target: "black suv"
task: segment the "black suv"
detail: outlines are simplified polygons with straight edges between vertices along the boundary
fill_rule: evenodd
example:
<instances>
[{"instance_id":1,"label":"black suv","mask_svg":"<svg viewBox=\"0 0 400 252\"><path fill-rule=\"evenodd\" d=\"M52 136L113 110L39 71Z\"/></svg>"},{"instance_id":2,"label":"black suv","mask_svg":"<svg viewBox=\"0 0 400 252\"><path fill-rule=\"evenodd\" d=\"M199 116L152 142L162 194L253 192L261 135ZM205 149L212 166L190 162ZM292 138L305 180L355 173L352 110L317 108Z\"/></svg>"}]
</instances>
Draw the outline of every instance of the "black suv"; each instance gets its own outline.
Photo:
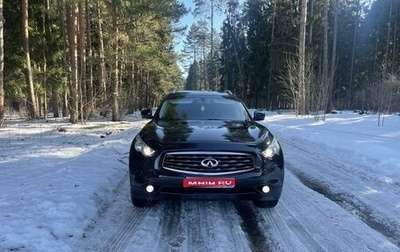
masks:
<instances>
[{"instance_id":1,"label":"black suv","mask_svg":"<svg viewBox=\"0 0 400 252\"><path fill-rule=\"evenodd\" d=\"M281 195L284 177L284 157L279 143L267 128L255 121L264 120L265 114L256 111L252 117L244 104L235 96L229 92L189 91L181 91L169 94L163 100L153 116L149 113L145 113L141 116L151 119L137 135L134 139L130 148L129 167L132 204L137 207L142 207L153 201L165 199L207 199L252 200L257 207L275 207Z\"/></svg>"}]
</instances>

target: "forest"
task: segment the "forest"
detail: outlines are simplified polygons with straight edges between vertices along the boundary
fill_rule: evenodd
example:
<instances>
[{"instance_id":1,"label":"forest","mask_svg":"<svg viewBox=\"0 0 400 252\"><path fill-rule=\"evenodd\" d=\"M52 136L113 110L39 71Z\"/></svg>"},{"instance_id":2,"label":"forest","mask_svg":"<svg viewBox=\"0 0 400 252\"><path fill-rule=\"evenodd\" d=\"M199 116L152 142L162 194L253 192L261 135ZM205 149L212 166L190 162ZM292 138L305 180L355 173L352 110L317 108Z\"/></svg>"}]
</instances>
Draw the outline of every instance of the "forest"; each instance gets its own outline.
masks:
<instances>
[{"instance_id":1,"label":"forest","mask_svg":"<svg viewBox=\"0 0 400 252\"><path fill-rule=\"evenodd\" d=\"M71 123L83 122L94 116L104 116L113 121L121 120L122 116L144 108L155 107L164 95L174 90L230 90L243 100L249 107L269 110L294 109L298 115L312 114L321 115L338 110L346 109L383 114L400 112L400 0L381 0L377 1L353 0L192 0L194 8L188 8L187 3L176 0L33 0L8 1L0 0L0 125L13 113L29 119L53 117L69 117ZM188 13L192 13L198 18L190 25L179 22ZM184 48L179 52L175 51L176 37L184 37ZM214 19L223 17L222 27L217 27Z\"/></svg>"}]
</instances>

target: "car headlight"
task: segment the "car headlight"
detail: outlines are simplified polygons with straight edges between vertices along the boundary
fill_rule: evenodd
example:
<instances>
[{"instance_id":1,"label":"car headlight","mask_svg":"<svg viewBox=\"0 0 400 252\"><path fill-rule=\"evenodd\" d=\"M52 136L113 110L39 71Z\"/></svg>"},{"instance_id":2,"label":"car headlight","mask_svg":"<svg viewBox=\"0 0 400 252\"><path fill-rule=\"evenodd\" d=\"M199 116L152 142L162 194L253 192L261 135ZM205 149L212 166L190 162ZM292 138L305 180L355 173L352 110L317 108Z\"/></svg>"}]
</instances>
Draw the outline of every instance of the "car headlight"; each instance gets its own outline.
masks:
<instances>
[{"instance_id":1,"label":"car headlight","mask_svg":"<svg viewBox=\"0 0 400 252\"><path fill-rule=\"evenodd\" d=\"M268 146L266 149L261 152L261 153L264 157L268 159L272 159L272 157L278 154L279 154L280 148L280 146L278 142L275 137L274 137L271 142L270 140L267 142Z\"/></svg>"},{"instance_id":2,"label":"car headlight","mask_svg":"<svg viewBox=\"0 0 400 252\"><path fill-rule=\"evenodd\" d=\"M135 140L134 146L136 151L140 152L146 157L151 157L155 152L152 148L145 143L140 137L141 136L137 136Z\"/></svg>"}]
</instances>

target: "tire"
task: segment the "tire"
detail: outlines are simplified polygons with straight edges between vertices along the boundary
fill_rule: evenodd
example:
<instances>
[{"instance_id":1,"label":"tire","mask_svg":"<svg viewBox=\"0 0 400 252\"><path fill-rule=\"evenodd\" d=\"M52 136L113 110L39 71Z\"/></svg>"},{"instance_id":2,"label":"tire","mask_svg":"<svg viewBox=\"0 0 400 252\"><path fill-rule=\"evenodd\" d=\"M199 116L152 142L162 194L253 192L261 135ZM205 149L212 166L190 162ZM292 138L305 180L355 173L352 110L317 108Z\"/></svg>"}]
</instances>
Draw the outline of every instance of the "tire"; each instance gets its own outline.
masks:
<instances>
[{"instance_id":1,"label":"tire","mask_svg":"<svg viewBox=\"0 0 400 252\"><path fill-rule=\"evenodd\" d=\"M149 202L145 200L141 200L132 198L132 202L133 206L134 206L138 208L143 208L148 206L149 204Z\"/></svg>"},{"instance_id":2,"label":"tire","mask_svg":"<svg viewBox=\"0 0 400 252\"><path fill-rule=\"evenodd\" d=\"M131 199L133 206L134 206L138 208L143 208L149 206L151 202L148 200L142 198L138 198L134 197L134 196L131 191Z\"/></svg>"},{"instance_id":3,"label":"tire","mask_svg":"<svg viewBox=\"0 0 400 252\"><path fill-rule=\"evenodd\" d=\"M278 204L278 200L273 200L275 201L253 201L253 202L256 207L263 208L273 208Z\"/></svg>"}]
</instances>

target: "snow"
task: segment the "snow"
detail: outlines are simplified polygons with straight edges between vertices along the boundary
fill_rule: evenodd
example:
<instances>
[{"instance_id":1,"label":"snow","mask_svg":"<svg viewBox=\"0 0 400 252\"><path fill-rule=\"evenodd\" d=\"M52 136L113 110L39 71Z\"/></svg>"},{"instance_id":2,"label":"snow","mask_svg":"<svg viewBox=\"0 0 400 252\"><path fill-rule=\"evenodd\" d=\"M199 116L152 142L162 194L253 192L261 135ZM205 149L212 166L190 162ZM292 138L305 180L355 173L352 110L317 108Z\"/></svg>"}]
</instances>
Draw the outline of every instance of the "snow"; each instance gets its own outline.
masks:
<instances>
[{"instance_id":1,"label":"snow","mask_svg":"<svg viewBox=\"0 0 400 252\"><path fill-rule=\"evenodd\" d=\"M85 124L70 125L66 120L57 121L52 120L33 123L15 120L6 121L6 126L0 130L0 207L1 211L0 250L57 251L70 251L74 249L70 242L82 236L82 231L90 222L91 217L101 210L98 206L99 201L108 200L103 197L111 191L126 172L126 165L130 142L135 134L145 123L124 121L116 123L106 122L89 122Z\"/></svg>"},{"instance_id":2,"label":"snow","mask_svg":"<svg viewBox=\"0 0 400 252\"><path fill-rule=\"evenodd\" d=\"M400 115L385 115L383 126L378 126L377 115L362 115L349 111L344 111L337 114L329 114L325 121L316 122L312 116L297 117L291 112L278 113L268 112L263 123L277 136L283 148L286 164L286 175L284 189L281 200L275 209L259 209L247 204L206 202L207 208L200 202L185 202L180 205L169 203L159 204L149 209L135 209L129 201L129 186L127 180L129 148L132 139L147 121L134 114L119 122L110 122L103 120L95 120L82 124L71 125L67 119L51 119L32 122L10 118L0 130L0 251L62 251L99 250L106 245L108 250L131 251L186 251L190 246L197 245L197 250L229 251L235 245L246 251L268 247L276 251L298 251L367 251L400 251ZM185 223L196 221L200 225L198 233L192 233ZM258 237L242 225L246 220L254 224ZM134 231L121 223L135 227ZM201 241L207 236L207 246ZM154 234L160 236L158 240L154 238Z\"/></svg>"}]
</instances>

